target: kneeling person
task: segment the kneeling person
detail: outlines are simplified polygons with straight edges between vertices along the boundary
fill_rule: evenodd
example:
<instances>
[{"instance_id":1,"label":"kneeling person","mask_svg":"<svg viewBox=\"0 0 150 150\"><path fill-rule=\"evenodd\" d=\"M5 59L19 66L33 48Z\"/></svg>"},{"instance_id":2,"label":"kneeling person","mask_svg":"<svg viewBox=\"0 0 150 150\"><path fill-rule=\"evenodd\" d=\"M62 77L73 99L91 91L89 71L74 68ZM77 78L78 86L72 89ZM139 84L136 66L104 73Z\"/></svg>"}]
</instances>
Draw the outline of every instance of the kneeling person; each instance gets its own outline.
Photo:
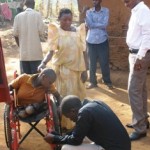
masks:
<instances>
[{"instance_id":1,"label":"kneeling person","mask_svg":"<svg viewBox=\"0 0 150 150\"><path fill-rule=\"evenodd\" d=\"M16 91L16 93L18 105L19 106L21 107L21 111L19 112L19 116L23 118L27 117L29 115L33 114L40 106L44 101L45 99L45 93L50 93L54 95L58 101L58 104L60 100L60 96L55 87L53 84L54 83L56 79L56 75L54 71L51 69L43 69L41 73L33 75L23 74L19 76L15 79L9 84L10 91L12 91L14 88Z\"/></svg>"},{"instance_id":2,"label":"kneeling person","mask_svg":"<svg viewBox=\"0 0 150 150\"><path fill-rule=\"evenodd\" d=\"M128 134L123 126L120 121L114 113L106 104L101 101L94 101L90 102L85 100L82 104L79 98L75 96L69 95L71 96L66 96L62 101L61 105L60 106L61 111L66 117L71 119L72 121L76 122L76 125L71 134L61 136L50 133L45 137L46 142L50 143L59 144L69 144L64 146L63 145L62 150L101 150L131 150L131 145ZM93 144L82 144L83 140L86 136L92 141L95 143Z\"/></svg>"}]
</instances>

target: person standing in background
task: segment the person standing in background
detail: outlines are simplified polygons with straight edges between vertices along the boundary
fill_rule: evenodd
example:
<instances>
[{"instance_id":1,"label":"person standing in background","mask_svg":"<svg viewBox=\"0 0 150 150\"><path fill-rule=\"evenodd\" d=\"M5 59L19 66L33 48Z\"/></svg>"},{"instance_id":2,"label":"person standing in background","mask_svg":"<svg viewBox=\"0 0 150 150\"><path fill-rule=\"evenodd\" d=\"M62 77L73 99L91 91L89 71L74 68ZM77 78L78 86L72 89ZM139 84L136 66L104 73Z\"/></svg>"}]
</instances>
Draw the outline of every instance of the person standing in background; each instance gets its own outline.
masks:
<instances>
[{"instance_id":1,"label":"person standing in background","mask_svg":"<svg viewBox=\"0 0 150 150\"><path fill-rule=\"evenodd\" d=\"M17 10L17 14L21 13L22 11L23 13L23 8L25 4L25 1L27 0L20 0L18 3Z\"/></svg>"},{"instance_id":2,"label":"person standing in background","mask_svg":"<svg viewBox=\"0 0 150 150\"><path fill-rule=\"evenodd\" d=\"M87 89L91 89L92 88L97 87L96 73L97 63L97 59L100 65L102 74L102 78L105 84L111 89L113 88L112 83L110 77L109 58L109 48L108 37L107 33L106 28L108 24L109 18L109 10L106 8L105 7L101 7L101 4L102 0L93 0L93 3L94 7L89 10L88 9L86 13L86 17L85 21L88 28L87 36L86 40L87 42L89 59L90 63L89 67L90 71L90 83L87 87Z\"/></svg>"},{"instance_id":3,"label":"person standing in background","mask_svg":"<svg viewBox=\"0 0 150 150\"><path fill-rule=\"evenodd\" d=\"M21 73L32 74L38 73L37 72L37 68L40 64L43 57L42 49L40 41L40 35L41 37L44 33L44 24L42 20L42 17L40 13L34 10L35 2L34 0L26 0L25 4L27 7L27 9L23 12L20 13L15 17L14 22L14 34L16 42L19 47L20 53L20 65Z\"/></svg>"},{"instance_id":4,"label":"person standing in background","mask_svg":"<svg viewBox=\"0 0 150 150\"><path fill-rule=\"evenodd\" d=\"M128 84L128 90L129 98L133 115L132 118L132 122L131 124L127 124L127 127L133 128L136 130L130 134L130 139L131 141L140 139L141 138L146 136L147 132L147 128L149 128L148 116L147 105L147 95L146 78L148 70L148 68L150 65L150 18L150 9L145 5L143 1L139 0L124 0L125 5L131 9L131 16L128 29L126 41L129 48L129 58L130 70Z\"/></svg>"}]
</instances>

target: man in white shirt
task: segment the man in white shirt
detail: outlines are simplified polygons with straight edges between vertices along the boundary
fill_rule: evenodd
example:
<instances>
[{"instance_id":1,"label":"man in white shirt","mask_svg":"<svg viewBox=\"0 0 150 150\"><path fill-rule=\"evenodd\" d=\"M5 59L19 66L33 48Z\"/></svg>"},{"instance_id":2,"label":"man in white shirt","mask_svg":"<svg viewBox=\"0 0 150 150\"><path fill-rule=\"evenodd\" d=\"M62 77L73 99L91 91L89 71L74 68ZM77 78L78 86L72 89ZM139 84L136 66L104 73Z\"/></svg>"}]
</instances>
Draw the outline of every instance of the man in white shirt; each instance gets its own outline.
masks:
<instances>
[{"instance_id":1,"label":"man in white shirt","mask_svg":"<svg viewBox=\"0 0 150 150\"><path fill-rule=\"evenodd\" d=\"M43 57L42 49L40 41L40 35L41 37L44 33L44 24L40 13L34 10L35 2L34 0L26 0L25 6L26 4L27 8L24 12L20 13L15 17L14 24L14 34L16 41L17 45L19 46L20 54L20 65L21 73L23 73L32 74L37 73L37 68L40 64Z\"/></svg>"},{"instance_id":2,"label":"man in white shirt","mask_svg":"<svg viewBox=\"0 0 150 150\"><path fill-rule=\"evenodd\" d=\"M130 51L129 58L130 70L128 84L128 90L129 98L133 115L132 120L132 124L128 124L127 127L131 127L135 129L135 131L131 133L130 137L131 141L140 139L141 138L146 136L147 132L147 128L149 128L148 116L147 111L147 95L146 80L148 68L150 65L150 9L145 5L143 1L139 0L124 0L125 5L131 9L131 17L129 23L129 27L128 29L126 42L129 47L129 53Z\"/></svg>"}]
</instances>

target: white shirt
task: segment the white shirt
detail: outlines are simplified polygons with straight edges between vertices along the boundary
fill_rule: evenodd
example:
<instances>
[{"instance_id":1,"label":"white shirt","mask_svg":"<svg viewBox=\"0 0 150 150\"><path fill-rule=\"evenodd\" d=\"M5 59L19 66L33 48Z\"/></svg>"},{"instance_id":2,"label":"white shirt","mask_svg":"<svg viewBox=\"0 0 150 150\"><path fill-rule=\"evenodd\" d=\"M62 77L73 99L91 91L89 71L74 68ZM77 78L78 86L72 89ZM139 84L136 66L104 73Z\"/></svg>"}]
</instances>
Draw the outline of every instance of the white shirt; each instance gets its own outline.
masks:
<instances>
[{"instance_id":1,"label":"white shirt","mask_svg":"<svg viewBox=\"0 0 150 150\"><path fill-rule=\"evenodd\" d=\"M137 56L144 57L145 57L146 54L149 49L150 51L150 9L145 5L143 1L142 1L133 8L131 12L132 12L131 17L129 22L129 26L127 34L126 42L130 49L139 49Z\"/></svg>"},{"instance_id":2,"label":"white shirt","mask_svg":"<svg viewBox=\"0 0 150 150\"><path fill-rule=\"evenodd\" d=\"M20 60L25 61L31 61L42 60L43 58L42 48L41 45L40 40L40 36L43 35L44 31L44 24L42 20L41 14L38 12L30 8L27 8L25 11L19 14L15 17L14 24L14 36L16 36L20 39L19 40Z\"/></svg>"}]
</instances>

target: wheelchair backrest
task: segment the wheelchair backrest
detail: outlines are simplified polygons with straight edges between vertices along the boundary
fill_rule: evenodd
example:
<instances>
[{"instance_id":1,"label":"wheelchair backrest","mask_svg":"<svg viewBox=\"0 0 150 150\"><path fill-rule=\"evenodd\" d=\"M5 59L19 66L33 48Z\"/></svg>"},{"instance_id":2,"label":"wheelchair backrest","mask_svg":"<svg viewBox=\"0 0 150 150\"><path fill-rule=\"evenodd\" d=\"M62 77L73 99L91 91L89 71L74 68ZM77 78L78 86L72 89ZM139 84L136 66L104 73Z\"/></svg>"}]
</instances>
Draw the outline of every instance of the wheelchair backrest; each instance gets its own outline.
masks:
<instances>
[{"instance_id":1,"label":"wheelchair backrest","mask_svg":"<svg viewBox=\"0 0 150 150\"><path fill-rule=\"evenodd\" d=\"M8 85L6 73L5 66L4 58L2 46L1 39L0 40L0 102L4 102L8 103L12 100L10 98Z\"/></svg>"}]
</instances>

